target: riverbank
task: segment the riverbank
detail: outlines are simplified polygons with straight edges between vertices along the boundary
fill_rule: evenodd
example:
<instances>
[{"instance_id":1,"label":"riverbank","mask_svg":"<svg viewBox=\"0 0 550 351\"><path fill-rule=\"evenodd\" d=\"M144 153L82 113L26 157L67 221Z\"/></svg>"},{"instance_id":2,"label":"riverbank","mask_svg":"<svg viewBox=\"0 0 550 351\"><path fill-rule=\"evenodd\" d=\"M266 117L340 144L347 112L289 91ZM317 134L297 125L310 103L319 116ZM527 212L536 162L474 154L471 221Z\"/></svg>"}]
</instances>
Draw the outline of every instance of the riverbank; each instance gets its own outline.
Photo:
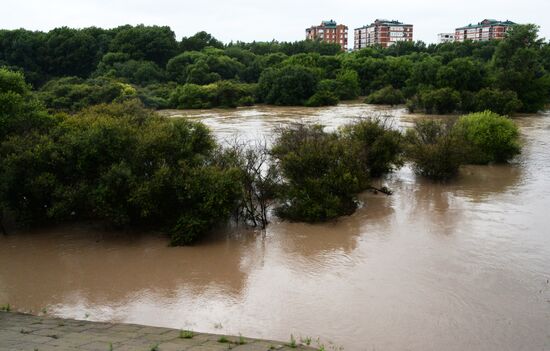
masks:
<instances>
[{"instance_id":1,"label":"riverbank","mask_svg":"<svg viewBox=\"0 0 550 351\"><path fill-rule=\"evenodd\" d=\"M186 350L201 351L220 351L229 349L243 351L287 350L315 350L303 345L291 345L287 342L253 339L240 336L232 336L200 333L132 324L107 323L55 318L8 312L0 312L0 350L28 351L70 350L99 351L117 350L124 351L181 351Z\"/></svg>"}]
</instances>

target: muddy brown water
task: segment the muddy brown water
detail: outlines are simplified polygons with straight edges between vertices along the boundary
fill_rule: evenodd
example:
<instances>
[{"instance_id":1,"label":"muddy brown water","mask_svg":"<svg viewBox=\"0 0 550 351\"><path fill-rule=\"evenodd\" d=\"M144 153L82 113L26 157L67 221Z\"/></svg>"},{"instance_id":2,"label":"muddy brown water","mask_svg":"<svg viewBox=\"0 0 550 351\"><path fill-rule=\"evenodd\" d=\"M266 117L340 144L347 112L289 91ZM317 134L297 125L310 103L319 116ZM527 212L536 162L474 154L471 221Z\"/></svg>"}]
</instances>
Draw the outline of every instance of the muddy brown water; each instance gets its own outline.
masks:
<instances>
[{"instance_id":1,"label":"muddy brown water","mask_svg":"<svg viewBox=\"0 0 550 351\"><path fill-rule=\"evenodd\" d=\"M274 339L288 340L291 333L297 337L321 337L324 344L351 350L550 350L550 156L550 113L516 118L524 143L524 153L508 166L464 166L458 179L446 184L436 184L417 177L407 166L381 182L394 190L394 196L361 194L364 205L353 215L328 224L312 225L274 221L265 232L236 228L221 229L196 247L168 248L166 237L152 233L110 233L91 226L68 226L0 236L0 304L9 303L17 310L83 319L134 323ZM242 139L269 136L273 128L291 121L320 122L334 128L358 116L375 113L392 115L396 126L405 126L417 117L407 115L403 109L380 109L360 104L319 109L257 107L226 111L164 111L168 115L200 119L213 128L220 139L231 137L237 130Z\"/></svg>"}]
</instances>

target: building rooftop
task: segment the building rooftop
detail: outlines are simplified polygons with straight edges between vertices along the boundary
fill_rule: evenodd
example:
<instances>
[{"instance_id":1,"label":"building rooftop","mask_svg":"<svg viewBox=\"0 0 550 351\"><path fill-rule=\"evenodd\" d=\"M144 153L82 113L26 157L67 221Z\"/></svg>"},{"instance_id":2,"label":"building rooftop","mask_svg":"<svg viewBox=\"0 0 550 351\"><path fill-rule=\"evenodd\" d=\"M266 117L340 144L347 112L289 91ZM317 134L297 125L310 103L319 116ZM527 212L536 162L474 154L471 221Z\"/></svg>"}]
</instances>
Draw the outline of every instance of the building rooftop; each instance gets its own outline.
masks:
<instances>
[{"instance_id":1,"label":"building rooftop","mask_svg":"<svg viewBox=\"0 0 550 351\"><path fill-rule=\"evenodd\" d=\"M508 20L504 21L500 21L492 19L484 19L484 20L476 24L471 24L462 27L456 28L456 30L467 29L478 28L491 25L492 26L500 26L498 25L505 26L509 26L514 25L517 23Z\"/></svg>"},{"instance_id":2,"label":"building rooftop","mask_svg":"<svg viewBox=\"0 0 550 351\"><path fill-rule=\"evenodd\" d=\"M412 26L412 24L406 24L397 20L396 20L376 19L374 22L369 25L364 25L363 27L355 28L358 29L370 27L375 25L379 25L396 26L394 25L401 26Z\"/></svg>"},{"instance_id":3,"label":"building rooftop","mask_svg":"<svg viewBox=\"0 0 550 351\"><path fill-rule=\"evenodd\" d=\"M331 19L330 21L322 21L322 24L320 25L327 27L335 27L337 26L337 22Z\"/></svg>"}]
</instances>

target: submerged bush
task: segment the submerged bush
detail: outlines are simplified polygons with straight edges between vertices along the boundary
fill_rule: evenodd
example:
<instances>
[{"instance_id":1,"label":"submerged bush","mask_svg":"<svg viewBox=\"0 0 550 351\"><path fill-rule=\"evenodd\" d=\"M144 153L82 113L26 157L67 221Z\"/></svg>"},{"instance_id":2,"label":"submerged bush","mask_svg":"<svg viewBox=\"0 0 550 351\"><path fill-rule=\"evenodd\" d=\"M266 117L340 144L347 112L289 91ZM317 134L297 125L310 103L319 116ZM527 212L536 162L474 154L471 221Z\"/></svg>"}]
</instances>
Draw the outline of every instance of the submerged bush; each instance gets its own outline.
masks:
<instances>
[{"instance_id":1,"label":"submerged bush","mask_svg":"<svg viewBox=\"0 0 550 351\"><path fill-rule=\"evenodd\" d=\"M432 179L439 179L443 180L451 178L457 174L460 166L464 163L464 145L462 139L453 132L454 121L428 120L421 120L415 122L414 128L408 130L406 134L407 145L406 150L407 159L411 161L414 169L416 173Z\"/></svg>"},{"instance_id":2,"label":"submerged bush","mask_svg":"<svg viewBox=\"0 0 550 351\"><path fill-rule=\"evenodd\" d=\"M212 85L208 86L202 86L194 84L185 84L176 88L171 95L170 100L171 105L176 108L185 109L203 109L212 107L213 87Z\"/></svg>"},{"instance_id":3,"label":"submerged bush","mask_svg":"<svg viewBox=\"0 0 550 351\"><path fill-rule=\"evenodd\" d=\"M230 81L220 81L215 83L207 85L185 84L176 88L171 95L170 99L170 103L174 108L191 109L203 109L216 107L233 108L244 105L249 106L255 101L254 97L256 93L256 84L246 84L234 83Z\"/></svg>"},{"instance_id":4,"label":"submerged bush","mask_svg":"<svg viewBox=\"0 0 550 351\"><path fill-rule=\"evenodd\" d=\"M309 98L305 104L306 106L311 107L326 106L330 106L337 105L339 101L338 97L334 94L330 92L325 90L321 90L316 93L311 97Z\"/></svg>"},{"instance_id":5,"label":"submerged bush","mask_svg":"<svg viewBox=\"0 0 550 351\"><path fill-rule=\"evenodd\" d=\"M393 129L390 120L386 118L369 118L360 120L341 128L341 134L348 142L360 163L362 172L372 177L379 177L403 165L402 155L403 149L402 134L397 130Z\"/></svg>"},{"instance_id":6,"label":"submerged bush","mask_svg":"<svg viewBox=\"0 0 550 351\"><path fill-rule=\"evenodd\" d=\"M511 159L515 156L520 153L519 132L517 126L508 118L489 111L484 112L474 113L461 117L455 127L457 135L463 139L468 148L467 157L467 162L477 164L486 164L490 162L505 162Z\"/></svg>"},{"instance_id":7,"label":"submerged bush","mask_svg":"<svg viewBox=\"0 0 550 351\"><path fill-rule=\"evenodd\" d=\"M461 99L459 92L451 88L442 88L440 89L432 89L421 91L419 95L419 104L422 109L424 109L426 113L431 114L435 113L438 114L444 114L451 113L457 110Z\"/></svg>"},{"instance_id":8,"label":"submerged bush","mask_svg":"<svg viewBox=\"0 0 550 351\"><path fill-rule=\"evenodd\" d=\"M276 213L283 218L300 221L313 222L330 220L339 216L351 214L357 207L355 195L366 186L366 175L361 172L357 159L346 143L335 133L328 133L324 131L322 126L317 125L309 126L300 124L284 128L280 131L272 151L284 181L280 188L279 197L281 204Z\"/></svg>"},{"instance_id":9,"label":"submerged bush","mask_svg":"<svg viewBox=\"0 0 550 351\"><path fill-rule=\"evenodd\" d=\"M216 145L208 129L203 124L180 119L166 119L142 108L138 102L133 101L122 104L102 105L87 109L75 115L61 115L47 131L14 134L0 143L0 206L14 213L19 223L34 225L72 220L101 220L116 227L138 225L163 228L170 232L172 244L189 244L219 223L223 223L235 209L241 196L240 172L237 168L218 165L215 161Z\"/></svg>"},{"instance_id":10,"label":"submerged bush","mask_svg":"<svg viewBox=\"0 0 550 351\"><path fill-rule=\"evenodd\" d=\"M365 103L370 104L377 104L396 105L401 104L405 102L405 98L402 92L398 89L392 88L394 87L390 85L372 93L365 99Z\"/></svg>"}]
</instances>

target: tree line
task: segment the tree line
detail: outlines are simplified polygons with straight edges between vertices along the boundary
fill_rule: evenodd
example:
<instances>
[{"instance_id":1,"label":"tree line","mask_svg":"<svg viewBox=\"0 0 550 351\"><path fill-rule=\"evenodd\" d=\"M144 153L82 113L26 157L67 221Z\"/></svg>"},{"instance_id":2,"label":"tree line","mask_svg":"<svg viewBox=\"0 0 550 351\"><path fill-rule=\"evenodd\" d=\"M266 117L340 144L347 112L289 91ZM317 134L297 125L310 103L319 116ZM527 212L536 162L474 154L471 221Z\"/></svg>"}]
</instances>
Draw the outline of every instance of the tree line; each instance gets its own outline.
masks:
<instances>
[{"instance_id":1,"label":"tree line","mask_svg":"<svg viewBox=\"0 0 550 351\"><path fill-rule=\"evenodd\" d=\"M166 118L147 108L136 98L114 103L85 106L73 113L48 111L25 81L22 73L0 68L0 214L10 213L20 225L37 226L43 224L90 220L103 222L114 228L134 227L161 229L168 233L174 246L194 243L210 230L232 219L263 228L268 224L270 208L279 217L295 221L320 222L351 214L358 208L358 194L371 188L371 180L389 173L410 161L418 174L434 179L448 179L456 175L461 165L507 162L521 151L517 126L508 118L489 111L441 120L425 119L417 121L413 128L404 133L392 127L388 120L377 118L361 118L331 133L319 125L294 124L278 130L273 145L232 143L225 147L217 143L205 125L182 118Z\"/></svg>"},{"instance_id":2,"label":"tree line","mask_svg":"<svg viewBox=\"0 0 550 351\"><path fill-rule=\"evenodd\" d=\"M147 107L156 109L169 108L192 108L233 107L257 104L321 106L366 96L365 102L377 104L406 104L410 110L441 114L490 110L497 113L509 115L518 112L535 112L544 108L550 97L550 44L538 37L538 27L534 25L518 25L511 28L506 39L499 41L451 43L427 45L421 42L399 42L389 48L371 47L350 53L342 53L338 45L315 41L281 42L223 43L204 31L177 41L174 33L168 26L125 26L110 29L92 28L76 29L61 27L45 33L25 30L0 30L0 66L24 73L34 92L50 111L77 112L91 105L138 99Z\"/></svg>"}]
</instances>

